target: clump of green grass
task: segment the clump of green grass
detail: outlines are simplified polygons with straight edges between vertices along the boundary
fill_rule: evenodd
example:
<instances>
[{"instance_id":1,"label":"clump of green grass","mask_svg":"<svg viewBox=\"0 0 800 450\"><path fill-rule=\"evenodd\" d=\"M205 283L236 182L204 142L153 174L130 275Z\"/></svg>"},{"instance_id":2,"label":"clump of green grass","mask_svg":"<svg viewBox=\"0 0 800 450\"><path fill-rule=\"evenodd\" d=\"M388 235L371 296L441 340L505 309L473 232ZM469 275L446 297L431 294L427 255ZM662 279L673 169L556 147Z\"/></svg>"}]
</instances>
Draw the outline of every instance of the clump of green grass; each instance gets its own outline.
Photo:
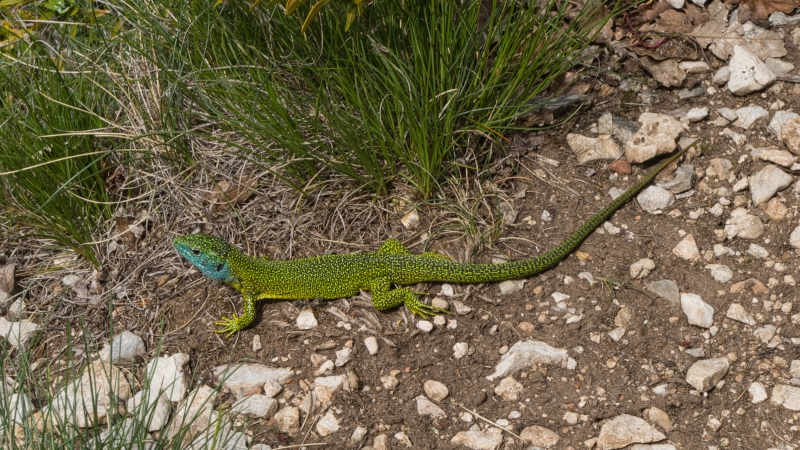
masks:
<instances>
[{"instance_id":1,"label":"clump of green grass","mask_svg":"<svg viewBox=\"0 0 800 450\"><path fill-rule=\"evenodd\" d=\"M385 193L391 180L399 176L408 180L425 196L430 196L468 144L480 147L482 140L503 140L503 134L514 128L515 119L536 107L533 101L552 81L577 64L595 34L615 11L603 14L601 3L589 1L581 11L572 11L569 3L552 0L539 6L525 2L484 2L480 0L448 0L433 2L374 2L349 32L344 31L345 16L323 12L303 37L297 31L303 13L287 17L273 9L254 12L239 2L227 2L212 10L190 12L191 22L179 23L180 34L172 41L186 57L180 77L173 79L195 106L199 117L245 136L252 146L232 149L235 153L271 166L293 159L285 172L300 186L326 168L343 174L379 193Z\"/></svg>"},{"instance_id":2,"label":"clump of green grass","mask_svg":"<svg viewBox=\"0 0 800 450\"><path fill-rule=\"evenodd\" d=\"M4 99L0 104L0 116L5 118L0 126L0 141L6 149L0 153L0 206L3 210L2 219L14 227L23 227L32 231L31 235L52 239L65 247L69 247L96 263L93 250L84 246L82 242L90 242L100 220L110 216L110 207L102 203L107 200L101 174L104 152L95 139L81 132L104 127L98 113L103 114L109 103L107 96L86 77L77 77L63 74L42 48L41 67L36 68L7 65L0 69L0 82L3 86Z\"/></svg>"},{"instance_id":3,"label":"clump of green grass","mask_svg":"<svg viewBox=\"0 0 800 450\"><path fill-rule=\"evenodd\" d=\"M148 74L143 76L135 71L143 65L123 38L134 39L135 35L122 28L120 15L98 10L92 2L67 1L61 14L51 8L58 2L16 2L0 8L0 20L16 33L13 40L7 35L0 48L0 140L5 150L0 151L0 221L19 238L26 237L52 241L57 247L70 249L97 265L101 264L96 243L99 229L121 205L148 191L148 180L122 178L121 187L109 182L115 172L133 174L153 159L174 161L172 151L186 143L178 139L173 116L161 116L150 87L159 81Z\"/></svg>"}]
</instances>

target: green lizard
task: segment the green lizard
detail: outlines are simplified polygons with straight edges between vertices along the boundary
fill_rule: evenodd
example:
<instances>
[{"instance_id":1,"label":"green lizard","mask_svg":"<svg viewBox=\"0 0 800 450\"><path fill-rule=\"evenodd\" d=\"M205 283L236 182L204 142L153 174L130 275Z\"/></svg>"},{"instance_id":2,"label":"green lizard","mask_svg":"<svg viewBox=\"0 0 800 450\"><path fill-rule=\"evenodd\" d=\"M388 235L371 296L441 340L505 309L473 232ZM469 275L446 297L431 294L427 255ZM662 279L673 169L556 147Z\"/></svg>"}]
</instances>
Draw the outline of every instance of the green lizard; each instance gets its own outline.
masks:
<instances>
[{"instance_id":1,"label":"green lizard","mask_svg":"<svg viewBox=\"0 0 800 450\"><path fill-rule=\"evenodd\" d=\"M535 258L498 264L467 264L454 262L439 254L431 253L412 255L399 241L392 239L386 241L377 252L320 256L294 260L280 261L249 257L224 240L205 234L198 234L176 237L172 242L179 253L206 275L215 280L228 283L241 292L244 300L244 313L240 316L224 317L216 323L219 333L227 333L228 337L250 325L255 317L255 302L262 299L307 299L312 298L335 299L353 296L361 290L371 291L374 308L382 311L404 304L411 312L425 318L447 311L422 303L411 290L404 288L392 289L392 285L407 285L422 282L434 282L479 283L528 277L552 268L572 252L602 223L653 180L658 173L688 150L690 146L668 158L640 181L610 203L581 226L555 248Z\"/></svg>"}]
</instances>

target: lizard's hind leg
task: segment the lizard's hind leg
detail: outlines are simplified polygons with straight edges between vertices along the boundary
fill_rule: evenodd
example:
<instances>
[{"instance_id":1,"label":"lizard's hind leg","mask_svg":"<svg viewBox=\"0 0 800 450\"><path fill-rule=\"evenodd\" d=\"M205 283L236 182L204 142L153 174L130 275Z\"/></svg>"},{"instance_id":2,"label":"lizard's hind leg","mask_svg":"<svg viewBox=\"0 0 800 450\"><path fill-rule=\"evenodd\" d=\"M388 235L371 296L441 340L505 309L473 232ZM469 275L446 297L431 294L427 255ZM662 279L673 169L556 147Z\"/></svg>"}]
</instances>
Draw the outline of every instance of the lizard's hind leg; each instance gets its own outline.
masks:
<instances>
[{"instance_id":1,"label":"lizard's hind leg","mask_svg":"<svg viewBox=\"0 0 800 450\"><path fill-rule=\"evenodd\" d=\"M413 292L405 288L401 288L391 289L391 284L387 276L374 279L370 284L369 289L371 291L373 306L377 309L381 311L387 310L404 304L411 312L425 319L438 314L448 314L448 311L422 303Z\"/></svg>"}]
</instances>

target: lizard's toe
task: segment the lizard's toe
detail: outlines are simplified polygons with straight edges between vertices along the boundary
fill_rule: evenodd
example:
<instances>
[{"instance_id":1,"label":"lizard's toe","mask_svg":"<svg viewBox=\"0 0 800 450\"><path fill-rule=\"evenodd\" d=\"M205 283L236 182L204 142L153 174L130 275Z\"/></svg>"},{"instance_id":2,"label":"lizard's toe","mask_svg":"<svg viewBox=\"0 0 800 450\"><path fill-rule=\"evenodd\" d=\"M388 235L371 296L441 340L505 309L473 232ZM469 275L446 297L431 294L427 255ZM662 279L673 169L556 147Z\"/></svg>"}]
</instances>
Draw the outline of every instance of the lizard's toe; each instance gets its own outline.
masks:
<instances>
[{"instance_id":1,"label":"lizard's toe","mask_svg":"<svg viewBox=\"0 0 800 450\"><path fill-rule=\"evenodd\" d=\"M436 307L419 302L414 305L407 305L411 311L413 313L425 319L441 314L449 314L449 311Z\"/></svg>"},{"instance_id":2,"label":"lizard's toe","mask_svg":"<svg viewBox=\"0 0 800 450\"><path fill-rule=\"evenodd\" d=\"M238 331L240 330L238 318L234 313L231 318L223 317L215 323L219 328L215 331L220 334L226 334L226 338L229 338Z\"/></svg>"}]
</instances>

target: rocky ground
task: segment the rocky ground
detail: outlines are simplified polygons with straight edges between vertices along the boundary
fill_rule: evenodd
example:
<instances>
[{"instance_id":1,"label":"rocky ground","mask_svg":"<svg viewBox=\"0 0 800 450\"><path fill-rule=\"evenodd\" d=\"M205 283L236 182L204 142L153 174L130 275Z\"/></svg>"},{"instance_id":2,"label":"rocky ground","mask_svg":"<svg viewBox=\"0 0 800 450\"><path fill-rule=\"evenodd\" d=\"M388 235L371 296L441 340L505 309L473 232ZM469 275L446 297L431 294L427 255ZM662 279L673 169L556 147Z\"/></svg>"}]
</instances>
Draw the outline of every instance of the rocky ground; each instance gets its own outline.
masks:
<instances>
[{"instance_id":1,"label":"rocky ground","mask_svg":"<svg viewBox=\"0 0 800 450\"><path fill-rule=\"evenodd\" d=\"M575 75L570 97L592 103L560 129L512 136L508 156L493 167L495 178L482 186L495 203L485 209L480 200L472 211L501 223L497 240L474 256L471 246L440 231L450 224L432 209L401 202L383 221L367 214L346 239L332 243L322 235L298 232L291 255L280 251L282 244L269 239L240 243L250 254L299 257L358 249L375 250L388 235L407 243L414 253L432 248L459 261L492 262L531 257L551 249L600 208L640 179L662 155L695 144L685 157L604 224L558 267L531 279L475 286L442 284L414 287L431 293L427 300L452 313L426 321L399 310L379 314L370 304L368 294L325 303L262 303L257 324L226 341L213 333L213 321L241 307L237 292L207 280L168 250L139 247L130 261L108 269L131 282L116 285L92 272L66 274L49 290L79 299L102 298L110 288L116 300L110 312L85 316L95 337L109 332L109 314L115 330L104 350L76 355L87 362L74 379L56 382L49 398L30 396L9 368L3 388L17 421L17 439L24 444L24 416L41 432L61 417L79 427L98 426L108 434L146 436L161 443L169 437L198 448L282 448L509 448L794 449L800 447L800 308L796 292L799 247L800 165L800 77L793 65L800 64L800 15L760 2L702 4L671 1L642 6L633 24L629 15L603 31L597 44L612 44L598 61L612 70ZM0 271L0 304L8 304L0 333L12 347L33 351L32 375L63 362L64 328L45 323L46 307L16 295L33 273L6 248ZM288 216L268 189L260 187L248 201L253 224L275 216L300 226L305 216ZM81 398L104 405L87 419L72 406ZM168 234L156 224L140 239L165 240ZM197 419L184 435L178 425L189 416ZM131 243L114 242L117 253ZM276 233L265 224L262 236Z\"/></svg>"}]
</instances>

